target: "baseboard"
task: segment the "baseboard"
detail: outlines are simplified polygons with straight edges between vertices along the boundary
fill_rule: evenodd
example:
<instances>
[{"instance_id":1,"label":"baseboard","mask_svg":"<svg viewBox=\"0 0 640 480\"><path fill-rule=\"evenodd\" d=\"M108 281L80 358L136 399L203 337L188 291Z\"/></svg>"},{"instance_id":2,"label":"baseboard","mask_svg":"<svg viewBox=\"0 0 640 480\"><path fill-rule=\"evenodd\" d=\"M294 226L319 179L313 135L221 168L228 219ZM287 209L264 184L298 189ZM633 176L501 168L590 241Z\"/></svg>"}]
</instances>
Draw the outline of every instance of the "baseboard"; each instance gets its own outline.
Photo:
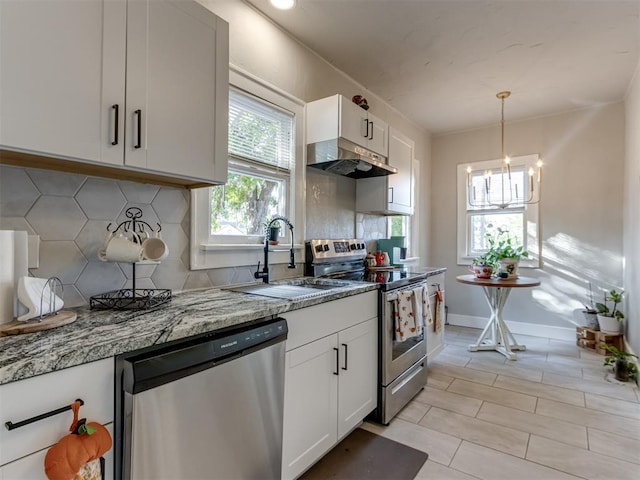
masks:
<instances>
[{"instance_id":1,"label":"baseboard","mask_svg":"<svg viewBox=\"0 0 640 480\"><path fill-rule=\"evenodd\" d=\"M561 327L520 322L505 321L510 331L514 334L529 335L570 341L576 341L576 332L575 328ZM451 325L483 329L488 322L488 318L473 316L448 313L448 323Z\"/></svg>"}]
</instances>

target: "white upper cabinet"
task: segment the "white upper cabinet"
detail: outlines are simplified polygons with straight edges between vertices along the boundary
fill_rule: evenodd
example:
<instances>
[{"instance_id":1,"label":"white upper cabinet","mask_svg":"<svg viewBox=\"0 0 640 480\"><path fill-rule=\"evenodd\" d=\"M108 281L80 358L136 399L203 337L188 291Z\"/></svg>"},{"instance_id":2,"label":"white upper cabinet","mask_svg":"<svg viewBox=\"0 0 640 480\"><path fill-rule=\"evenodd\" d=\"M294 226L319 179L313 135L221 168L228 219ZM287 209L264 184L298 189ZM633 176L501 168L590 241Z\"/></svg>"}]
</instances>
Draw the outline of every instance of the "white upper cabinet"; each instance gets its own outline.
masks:
<instances>
[{"instance_id":1,"label":"white upper cabinet","mask_svg":"<svg viewBox=\"0 0 640 480\"><path fill-rule=\"evenodd\" d=\"M410 215L414 214L413 199L414 193L413 166L415 142L391 126L389 132L389 164L398 169L396 174L380 177L362 178L357 180L356 187L356 211L366 213L372 213L388 215Z\"/></svg>"},{"instance_id":2,"label":"white upper cabinet","mask_svg":"<svg viewBox=\"0 0 640 480\"><path fill-rule=\"evenodd\" d=\"M126 103L125 165L226 183L228 84L228 25L198 3L181 1L129 0L127 20L127 62Z\"/></svg>"},{"instance_id":3,"label":"white upper cabinet","mask_svg":"<svg viewBox=\"0 0 640 480\"><path fill-rule=\"evenodd\" d=\"M39 2L0 2L1 35L0 106L0 148L49 157L52 169L61 159L95 164L93 174L100 174L99 165L155 175L166 183L171 178L191 179L195 183L224 183L227 175L228 45L228 24L196 2L160 0L84 0L80 2L43 1Z\"/></svg>"},{"instance_id":4,"label":"white upper cabinet","mask_svg":"<svg viewBox=\"0 0 640 480\"><path fill-rule=\"evenodd\" d=\"M388 125L381 120L339 94L311 102L307 106L307 143L315 143L335 139L341 137L387 158L388 152Z\"/></svg>"},{"instance_id":5,"label":"white upper cabinet","mask_svg":"<svg viewBox=\"0 0 640 480\"><path fill-rule=\"evenodd\" d=\"M36 2L22 1L0 2L0 146L21 150L99 162L122 164L122 142L111 146L115 138L114 126L116 121L112 105L123 106L125 95L126 3L122 1L87 0L82 2ZM119 110L118 123L122 125L123 111Z\"/></svg>"}]
</instances>

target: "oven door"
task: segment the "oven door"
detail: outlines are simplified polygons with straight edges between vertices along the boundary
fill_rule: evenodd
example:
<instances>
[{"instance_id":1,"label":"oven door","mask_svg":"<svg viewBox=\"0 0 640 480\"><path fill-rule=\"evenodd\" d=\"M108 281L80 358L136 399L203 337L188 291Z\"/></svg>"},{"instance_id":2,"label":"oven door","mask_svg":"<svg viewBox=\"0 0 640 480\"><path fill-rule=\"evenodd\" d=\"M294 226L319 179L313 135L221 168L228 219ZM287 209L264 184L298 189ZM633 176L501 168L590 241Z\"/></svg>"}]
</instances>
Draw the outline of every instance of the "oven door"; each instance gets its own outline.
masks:
<instances>
[{"instance_id":1,"label":"oven door","mask_svg":"<svg viewBox=\"0 0 640 480\"><path fill-rule=\"evenodd\" d=\"M395 340L395 323L394 319L395 311L394 304L399 292L403 291L412 290L420 286L426 287L428 282L424 281L399 289L381 293L381 301L380 310L382 334L381 339L381 378L383 386L387 386L426 355L426 341L427 327L423 328L421 335L401 341Z\"/></svg>"}]
</instances>

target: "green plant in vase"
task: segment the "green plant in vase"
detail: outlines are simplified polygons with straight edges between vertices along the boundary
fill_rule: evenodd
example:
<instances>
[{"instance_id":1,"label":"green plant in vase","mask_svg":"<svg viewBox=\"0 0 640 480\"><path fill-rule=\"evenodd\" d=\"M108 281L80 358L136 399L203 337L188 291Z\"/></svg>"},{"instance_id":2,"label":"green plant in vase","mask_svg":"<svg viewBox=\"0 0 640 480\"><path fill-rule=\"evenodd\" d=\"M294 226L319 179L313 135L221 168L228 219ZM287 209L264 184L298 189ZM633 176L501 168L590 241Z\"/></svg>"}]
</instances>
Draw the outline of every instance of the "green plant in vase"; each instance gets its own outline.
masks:
<instances>
[{"instance_id":1,"label":"green plant in vase","mask_svg":"<svg viewBox=\"0 0 640 480\"><path fill-rule=\"evenodd\" d=\"M599 347L606 350L610 354L604 358L604 366L612 366L616 379L624 382L637 377L638 370L636 365L631 358L638 358L636 355L626 352L620 350L616 347L602 342Z\"/></svg>"},{"instance_id":2,"label":"green plant in vase","mask_svg":"<svg viewBox=\"0 0 640 480\"><path fill-rule=\"evenodd\" d=\"M493 234L491 231L486 234L486 239L489 246L488 250L484 255L486 261L493 266L494 272L497 272L499 277L506 278L517 277L517 266L521 258L527 258L529 254L522 245L515 245L515 241L507 229L498 227Z\"/></svg>"},{"instance_id":3,"label":"green plant in vase","mask_svg":"<svg viewBox=\"0 0 640 480\"><path fill-rule=\"evenodd\" d=\"M596 304L596 308L598 312L597 317L599 325L601 331L605 333L617 334L620 330L620 321L624 318L624 314L618 309L618 305L622 302L622 298L624 291L618 291L613 289L608 292L605 291L603 303L597 302ZM612 302L612 306L610 309L607 302Z\"/></svg>"}]
</instances>

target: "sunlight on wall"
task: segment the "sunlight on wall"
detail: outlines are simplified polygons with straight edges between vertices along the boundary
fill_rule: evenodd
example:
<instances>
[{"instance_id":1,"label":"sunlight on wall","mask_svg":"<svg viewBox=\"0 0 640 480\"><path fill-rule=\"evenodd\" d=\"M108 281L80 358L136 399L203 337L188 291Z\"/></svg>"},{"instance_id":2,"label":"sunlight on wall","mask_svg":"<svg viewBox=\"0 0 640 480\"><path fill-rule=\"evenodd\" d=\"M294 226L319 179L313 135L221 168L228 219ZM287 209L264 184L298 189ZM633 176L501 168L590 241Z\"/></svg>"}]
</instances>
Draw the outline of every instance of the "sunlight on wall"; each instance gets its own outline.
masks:
<instances>
[{"instance_id":1,"label":"sunlight on wall","mask_svg":"<svg viewBox=\"0 0 640 480\"><path fill-rule=\"evenodd\" d=\"M577 325L584 325L581 311L589 304L588 289L588 283L592 282L593 298L594 303L602 300L602 291L614 288L620 288L615 285L617 278L616 273L620 270L622 263L622 258L618 255L608 251L604 251L563 233L560 233L543 242L543 253L544 269L541 276L541 286L532 291L532 298L540 308L563 317L570 323Z\"/></svg>"}]
</instances>

